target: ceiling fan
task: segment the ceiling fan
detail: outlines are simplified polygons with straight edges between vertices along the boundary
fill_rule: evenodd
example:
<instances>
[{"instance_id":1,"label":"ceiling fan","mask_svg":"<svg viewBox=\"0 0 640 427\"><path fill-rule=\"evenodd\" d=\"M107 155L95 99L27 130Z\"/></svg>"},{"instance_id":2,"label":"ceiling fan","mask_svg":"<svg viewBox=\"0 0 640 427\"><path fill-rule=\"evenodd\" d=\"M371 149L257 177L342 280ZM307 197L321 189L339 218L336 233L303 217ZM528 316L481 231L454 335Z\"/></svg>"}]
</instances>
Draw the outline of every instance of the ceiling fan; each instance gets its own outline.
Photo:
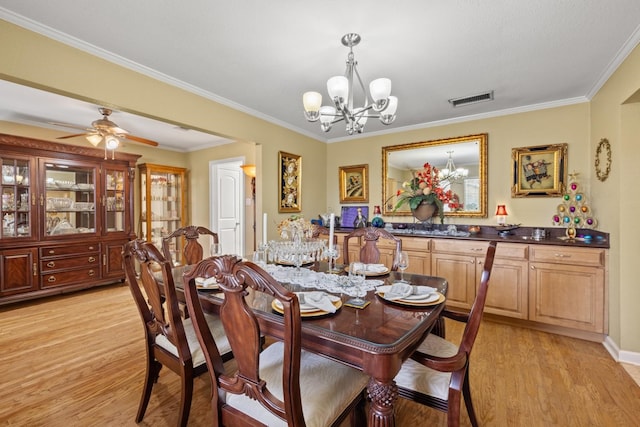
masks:
<instances>
[{"instance_id":1,"label":"ceiling fan","mask_svg":"<svg viewBox=\"0 0 640 427\"><path fill-rule=\"evenodd\" d=\"M126 130L121 128L109 119L112 110L108 108L99 108L99 112L104 116L100 119L96 120L91 123L92 128L83 128L71 124L50 122L51 124L61 126L75 128L85 130L86 132L59 137L56 139L67 139L81 136L85 136L88 141L96 147L103 141L105 142L105 157L107 150L115 151L122 139L126 139L140 143L146 144L152 146L158 146L158 143L152 140L132 135Z\"/></svg>"}]
</instances>

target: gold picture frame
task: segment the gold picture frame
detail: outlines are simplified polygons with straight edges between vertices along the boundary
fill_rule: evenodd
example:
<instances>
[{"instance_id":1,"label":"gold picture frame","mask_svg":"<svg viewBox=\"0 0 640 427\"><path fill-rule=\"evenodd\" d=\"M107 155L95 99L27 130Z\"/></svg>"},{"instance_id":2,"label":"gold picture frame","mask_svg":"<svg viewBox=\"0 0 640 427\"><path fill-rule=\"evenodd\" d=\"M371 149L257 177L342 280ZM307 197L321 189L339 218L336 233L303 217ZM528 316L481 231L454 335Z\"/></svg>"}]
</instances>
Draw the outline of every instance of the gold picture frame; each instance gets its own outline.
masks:
<instances>
[{"instance_id":1,"label":"gold picture frame","mask_svg":"<svg viewBox=\"0 0 640 427\"><path fill-rule=\"evenodd\" d=\"M512 149L513 171L512 197L559 197L565 192L565 184L567 180L567 156L568 144L561 144L533 146Z\"/></svg>"},{"instance_id":2,"label":"gold picture frame","mask_svg":"<svg viewBox=\"0 0 640 427\"><path fill-rule=\"evenodd\" d=\"M302 159L301 156L281 151L279 151L278 159L279 169L279 179L280 191L279 193L278 212L283 213L294 213L301 212L301 177L302 173L301 166Z\"/></svg>"},{"instance_id":3,"label":"gold picture frame","mask_svg":"<svg viewBox=\"0 0 640 427\"><path fill-rule=\"evenodd\" d=\"M340 203L366 203L369 201L368 188L368 164L362 164L364 165L343 166L339 168L340 198Z\"/></svg>"}]
</instances>

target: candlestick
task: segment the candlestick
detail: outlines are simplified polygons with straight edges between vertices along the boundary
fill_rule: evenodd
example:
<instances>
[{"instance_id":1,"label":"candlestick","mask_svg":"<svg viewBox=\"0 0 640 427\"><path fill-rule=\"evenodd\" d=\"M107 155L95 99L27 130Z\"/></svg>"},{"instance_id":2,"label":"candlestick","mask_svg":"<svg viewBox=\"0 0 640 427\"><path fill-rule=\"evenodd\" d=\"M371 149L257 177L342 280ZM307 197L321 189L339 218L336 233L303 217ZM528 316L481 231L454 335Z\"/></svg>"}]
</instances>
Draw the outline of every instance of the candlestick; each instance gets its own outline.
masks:
<instances>
[{"instance_id":1,"label":"candlestick","mask_svg":"<svg viewBox=\"0 0 640 427\"><path fill-rule=\"evenodd\" d=\"M334 234L334 230L335 214L331 212L329 220L330 224L329 237L329 251L333 250Z\"/></svg>"},{"instance_id":2,"label":"candlestick","mask_svg":"<svg viewBox=\"0 0 640 427\"><path fill-rule=\"evenodd\" d=\"M265 246L267 243L267 213L263 213L263 228L262 230L263 232L262 242Z\"/></svg>"}]
</instances>

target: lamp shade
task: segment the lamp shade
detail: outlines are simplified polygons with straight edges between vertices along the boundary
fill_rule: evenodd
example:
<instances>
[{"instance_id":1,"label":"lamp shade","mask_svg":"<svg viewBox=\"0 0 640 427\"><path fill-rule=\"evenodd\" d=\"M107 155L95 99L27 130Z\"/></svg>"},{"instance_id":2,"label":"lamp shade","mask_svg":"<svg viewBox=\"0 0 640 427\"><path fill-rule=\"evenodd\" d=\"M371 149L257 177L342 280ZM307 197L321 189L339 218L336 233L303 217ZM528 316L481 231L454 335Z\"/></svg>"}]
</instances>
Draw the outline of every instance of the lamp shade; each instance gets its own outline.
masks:
<instances>
[{"instance_id":1,"label":"lamp shade","mask_svg":"<svg viewBox=\"0 0 640 427\"><path fill-rule=\"evenodd\" d=\"M387 78L379 78L372 81L369 87L371 96L374 102L380 101L388 98L391 92L391 80Z\"/></svg>"},{"instance_id":2,"label":"lamp shade","mask_svg":"<svg viewBox=\"0 0 640 427\"><path fill-rule=\"evenodd\" d=\"M319 93L314 91L310 91L303 94L303 103L305 111L310 112L315 112L319 111L322 103L322 95Z\"/></svg>"},{"instance_id":3,"label":"lamp shade","mask_svg":"<svg viewBox=\"0 0 640 427\"><path fill-rule=\"evenodd\" d=\"M252 178L255 178L256 176L256 165L250 164L246 165L242 165L240 166L245 174L246 175Z\"/></svg>"},{"instance_id":4,"label":"lamp shade","mask_svg":"<svg viewBox=\"0 0 640 427\"><path fill-rule=\"evenodd\" d=\"M333 100L337 97L343 102L348 98L349 90L349 85L347 77L343 76L335 76L330 78L327 82L327 90L332 100Z\"/></svg>"},{"instance_id":5,"label":"lamp shade","mask_svg":"<svg viewBox=\"0 0 640 427\"><path fill-rule=\"evenodd\" d=\"M96 133L97 134L90 134L86 136L86 139L95 147L102 141L102 137L101 135Z\"/></svg>"},{"instance_id":6,"label":"lamp shade","mask_svg":"<svg viewBox=\"0 0 640 427\"><path fill-rule=\"evenodd\" d=\"M118 138L116 136L112 135L107 135L105 138L106 148L109 150L114 150L118 148L120 142Z\"/></svg>"},{"instance_id":7,"label":"lamp shade","mask_svg":"<svg viewBox=\"0 0 640 427\"><path fill-rule=\"evenodd\" d=\"M335 107L331 106L322 106L320 109L320 119L321 123L330 123L335 119L336 113L337 111Z\"/></svg>"},{"instance_id":8,"label":"lamp shade","mask_svg":"<svg viewBox=\"0 0 640 427\"><path fill-rule=\"evenodd\" d=\"M498 205L497 208L496 214L494 215L501 216L506 216L508 215L505 205Z\"/></svg>"},{"instance_id":9,"label":"lamp shade","mask_svg":"<svg viewBox=\"0 0 640 427\"><path fill-rule=\"evenodd\" d=\"M388 115L392 116L395 115L397 109L398 103L398 98L394 96L389 96L388 98L388 102L386 108L380 113L383 115Z\"/></svg>"}]
</instances>

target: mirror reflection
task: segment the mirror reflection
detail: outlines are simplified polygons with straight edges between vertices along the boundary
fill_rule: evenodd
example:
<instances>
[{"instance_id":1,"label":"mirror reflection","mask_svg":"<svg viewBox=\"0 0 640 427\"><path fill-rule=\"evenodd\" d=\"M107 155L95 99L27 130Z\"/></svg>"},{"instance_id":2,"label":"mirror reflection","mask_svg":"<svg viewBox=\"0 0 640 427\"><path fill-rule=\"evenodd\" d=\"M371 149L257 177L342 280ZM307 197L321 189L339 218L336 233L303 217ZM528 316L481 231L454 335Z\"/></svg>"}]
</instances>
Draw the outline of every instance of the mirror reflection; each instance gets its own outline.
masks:
<instances>
[{"instance_id":1,"label":"mirror reflection","mask_svg":"<svg viewBox=\"0 0 640 427\"><path fill-rule=\"evenodd\" d=\"M446 191L451 190L459 200L459 204L444 205L445 216L476 217L487 217L487 133L460 137L383 147L382 152L383 165L382 172L383 194L383 215L412 215L408 205L404 204L394 211L397 201L397 192L402 189L402 185L412 179L417 171L422 170L425 162L441 171L441 187Z\"/></svg>"}]
</instances>

